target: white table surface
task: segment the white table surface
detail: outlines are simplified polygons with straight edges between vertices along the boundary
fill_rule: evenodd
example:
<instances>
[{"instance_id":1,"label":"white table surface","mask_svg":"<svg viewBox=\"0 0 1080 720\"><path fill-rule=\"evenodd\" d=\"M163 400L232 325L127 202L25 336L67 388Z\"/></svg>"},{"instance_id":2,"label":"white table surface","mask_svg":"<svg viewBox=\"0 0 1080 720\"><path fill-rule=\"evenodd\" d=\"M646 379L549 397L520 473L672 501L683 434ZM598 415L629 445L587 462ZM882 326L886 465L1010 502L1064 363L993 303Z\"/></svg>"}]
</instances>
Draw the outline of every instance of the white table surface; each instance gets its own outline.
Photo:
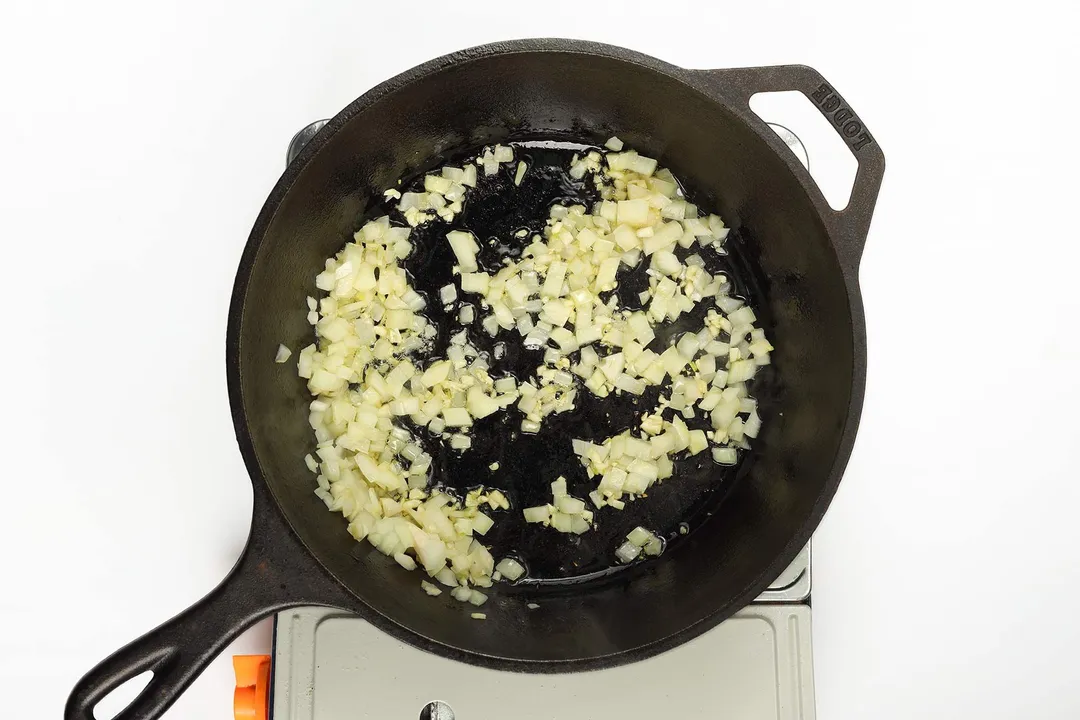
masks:
<instances>
[{"instance_id":1,"label":"white table surface","mask_svg":"<svg viewBox=\"0 0 1080 720\"><path fill-rule=\"evenodd\" d=\"M3 482L0 686L5 718L58 717L71 683L102 656L196 600L227 572L245 540L251 495L230 422L223 361L226 312L235 267L253 219L282 168L284 143L305 122L332 114L375 83L424 60L462 47L510 37L572 35L623 44L690 68L800 62L815 66L851 101L887 153L888 171L862 267L869 340L869 386L860 436L843 485L815 540L814 641L820 719L1080 718L1077 675L1080 507L1080 322L1075 71L1079 64L1067 3L1037 0L996 10L985 4L919 0L905 3L793 2L532 3L526 12L507 2L98 2L11 2L0 13L0 299L4 321ZM175 720L229 718L233 679L227 655L216 661L166 715ZM265 623L236 642L230 652L265 652L270 634Z\"/></svg>"}]
</instances>

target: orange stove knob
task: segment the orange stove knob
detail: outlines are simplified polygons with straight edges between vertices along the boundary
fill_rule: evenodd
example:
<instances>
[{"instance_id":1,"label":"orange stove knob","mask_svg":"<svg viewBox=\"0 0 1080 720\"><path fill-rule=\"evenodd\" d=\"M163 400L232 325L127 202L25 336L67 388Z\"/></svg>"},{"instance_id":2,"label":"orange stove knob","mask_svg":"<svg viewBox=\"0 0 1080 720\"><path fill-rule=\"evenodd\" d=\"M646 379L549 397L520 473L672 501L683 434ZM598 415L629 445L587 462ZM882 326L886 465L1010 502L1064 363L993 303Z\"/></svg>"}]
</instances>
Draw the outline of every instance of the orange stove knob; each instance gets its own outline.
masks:
<instances>
[{"instance_id":1,"label":"orange stove knob","mask_svg":"<svg viewBox=\"0 0 1080 720\"><path fill-rule=\"evenodd\" d=\"M269 714L268 708L270 671L270 655L238 655L233 657L234 672L236 679L233 707L235 720L268 720Z\"/></svg>"}]
</instances>

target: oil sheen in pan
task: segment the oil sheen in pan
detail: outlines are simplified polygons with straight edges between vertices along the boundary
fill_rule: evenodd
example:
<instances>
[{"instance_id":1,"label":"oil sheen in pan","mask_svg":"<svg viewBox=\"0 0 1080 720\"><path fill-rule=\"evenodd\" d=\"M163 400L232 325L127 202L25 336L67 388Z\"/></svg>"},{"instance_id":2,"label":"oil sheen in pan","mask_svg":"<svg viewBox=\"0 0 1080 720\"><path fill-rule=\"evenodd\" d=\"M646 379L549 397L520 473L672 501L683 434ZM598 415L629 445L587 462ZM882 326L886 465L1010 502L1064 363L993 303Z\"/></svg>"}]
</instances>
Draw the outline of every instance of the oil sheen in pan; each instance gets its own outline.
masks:
<instances>
[{"instance_id":1,"label":"oil sheen in pan","mask_svg":"<svg viewBox=\"0 0 1080 720\"><path fill-rule=\"evenodd\" d=\"M433 458L432 483L460 495L480 485L501 489L510 499L512 510L490 512L496 524L483 539L497 559L509 555L526 563L530 575L518 585L562 586L597 580L629 569L615 561L614 552L629 531L640 524L666 539L669 549L681 542L680 525L686 523L692 529L714 510L753 456L732 469L715 465L708 452L675 461L675 475L657 486L648 496L628 503L623 511L606 508L596 511L595 528L580 536L525 522L520 509L551 502L550 481L564 475L571 495L584 499L595 486L570 448L574 437L598 441L635 426L643 413L655 407L661 388L651 387L640 398L627 394L598 398L583 388L578 392L574 410L546 418L538 435L521 433L522 413L513 407L478 421L473 427L471 449L456 452L423 428L409 427ZM509 374L522 383L542 364L543 351L525 349L517 331L502 331L493 339L479 326L483 311L476 296L461 293L448 312L438 300L439 287L456 282L451 270L456 261L444 235L451 229L471 230L482 247L477 260L486 272L496 272L506 257L518 257L533 235L542 233L552 204L592 206L600 197L591 176L575 181L568 172L573 155L598 148L563 139L527 138L508 143L514 148L514 162L501 165L496 176L481 176L477 187L469 190L462 212L450 224L437 219L413 229L414 252L403 262L414 288L430 301L424 313L438 329L433 353L444 355L450 337L462 329L457 316L462 304L473 304L478 314L468 333L471 344L492 356L492 375L496 378ZM724 257L711 248L677 252L682 257L698 251L711 273L723 271L734 284L735 292L758 307L752 290L760 284L749 270L756 265L737 256L743 246L738 231L731 232L726 246L733 255ZM699 329L710 303L703 301L692 313L658 327L654 351L682 332ZM640 308L637 294L647 286L644 260L636 269L620 271L618 294L622 306ZM460 166L483 150L475 146L444 156L438 164ZM757 396L772 385L767 367L751 391ZM423 174L418 175L401 190L422 191ZM519 186L513 182L519 160L528 166ZM705 418L686 421L691 428L708 426ZM506 352L496 361L493 356L495 345L501 342ZM683 188L690 200L696 199L691 189ZM767 333L770 329L767 316L762 320ZM528 231L524 238L515 237L520 230Z\"/></svg>"}]
</instances>

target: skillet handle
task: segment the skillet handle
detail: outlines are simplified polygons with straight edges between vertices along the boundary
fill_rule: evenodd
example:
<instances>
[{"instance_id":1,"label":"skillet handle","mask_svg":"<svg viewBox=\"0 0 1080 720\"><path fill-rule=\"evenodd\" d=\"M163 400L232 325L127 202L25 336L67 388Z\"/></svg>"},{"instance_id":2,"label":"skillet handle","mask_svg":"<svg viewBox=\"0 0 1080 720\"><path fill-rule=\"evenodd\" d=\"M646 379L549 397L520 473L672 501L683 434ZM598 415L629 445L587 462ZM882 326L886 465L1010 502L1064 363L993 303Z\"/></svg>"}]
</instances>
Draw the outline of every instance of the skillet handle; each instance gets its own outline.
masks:
<instances>
[{"instance_id":1,"label":"skillet handle","mask_svg":"<svg viewBox=\"0 0 1080 720\"><path fill-rule=\"evenodd\" d=\"M877 141L844 98L814 69L801 65L786 65L697 71L719 91L734 98L749 110L749 100L754 94L766 92L797 91L803 93L827 120L845 142L857 161L858 167L849 202L843 210L835 211L822 199L820 203L841 242L842 260L857 271L884 173L885 158ZM750 110L752 118L758 117Z\"/></svg>"},{"instance_id":2,"label":"skillet handle","mask_svg":"<svg viewBox=\"0 0 1080 720\"><path fill-rule=\"evenodd\" d=\"M78 681L68 699L64 716L65 720L94 720L94 707L118 686L148 670L154 672L151 681L130 704L116 715L114 720L155 720L161 717L177 698L227 645L243 631L265 617L286 608L301 605L326 605L348 608L347 594L308 554L275 509L260 499L257 491L251 534L241 558L223 581L199 602L157 628L128 644L105 659Z\"/></svg>"}]
</instances>

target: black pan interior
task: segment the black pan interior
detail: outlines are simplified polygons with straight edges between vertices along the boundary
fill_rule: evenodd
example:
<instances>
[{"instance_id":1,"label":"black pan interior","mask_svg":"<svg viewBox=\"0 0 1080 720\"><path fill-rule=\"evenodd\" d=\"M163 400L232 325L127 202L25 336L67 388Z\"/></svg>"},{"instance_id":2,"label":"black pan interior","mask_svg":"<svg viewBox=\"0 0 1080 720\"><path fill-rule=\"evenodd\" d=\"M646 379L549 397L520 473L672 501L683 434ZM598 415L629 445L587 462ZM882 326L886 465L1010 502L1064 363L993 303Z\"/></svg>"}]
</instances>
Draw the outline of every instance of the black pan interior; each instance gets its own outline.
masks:
<instances>
[{"instance_id":1,"label":"black pan interior","mask_svg":"<svg viewBox=\"0 0 1080 720\"><path fill-rule=\"evenodd\" d=\"M242 310L239 362L244 414L261 473L254 481L268 485L297 534L338 580L366 604L405 630L404 638L425 638L481 663L485 657L554 663L629 659L676 636L700 630L734 611L784 552L807 540L835 486L853 388L855 342L847 285L817 210L791 170L748 124L674 72L590 53L520 53L479 57L389 85L332 121L317 151L301 155L302 169L252 235L258 245ZM719 212L733 228L728 266L755 303L776 349L772 371L754 392L763 402L764 430L747 462L728 474L708 462L680 467L680 473L577 551L551 550L550 533L523 550L552 561L532 568L538 577L586 577L583 583L549 583L494 592L479 623L449 597L429 598L418 589L419 578L367 546L357 544L312 493L314 480L301 459L315 444L306 420L308 393L291 368L270 362L279 342L297 349L311 341L305 302L325 258L337 252L378 203L384 189L486 143L554 137L595 145L614 134L671 169L703 207ZM589 432L587 409L545 436L512 440L504 428L479 432L475 466L447 465L443 478L459 488L492 481L486 465L498 456L501 476L513 476L516 507L543 501L547 483L571 458L557 446L579 430ZM614 538L640 522L670 535L685 518L693 531L655 561L601 577L590 575ZM449 279L449 266L426 244L410 267L423 287L437 287ZM588 487L581 472L572 482L580 497Z\"/></svg>"}]
</instances>

